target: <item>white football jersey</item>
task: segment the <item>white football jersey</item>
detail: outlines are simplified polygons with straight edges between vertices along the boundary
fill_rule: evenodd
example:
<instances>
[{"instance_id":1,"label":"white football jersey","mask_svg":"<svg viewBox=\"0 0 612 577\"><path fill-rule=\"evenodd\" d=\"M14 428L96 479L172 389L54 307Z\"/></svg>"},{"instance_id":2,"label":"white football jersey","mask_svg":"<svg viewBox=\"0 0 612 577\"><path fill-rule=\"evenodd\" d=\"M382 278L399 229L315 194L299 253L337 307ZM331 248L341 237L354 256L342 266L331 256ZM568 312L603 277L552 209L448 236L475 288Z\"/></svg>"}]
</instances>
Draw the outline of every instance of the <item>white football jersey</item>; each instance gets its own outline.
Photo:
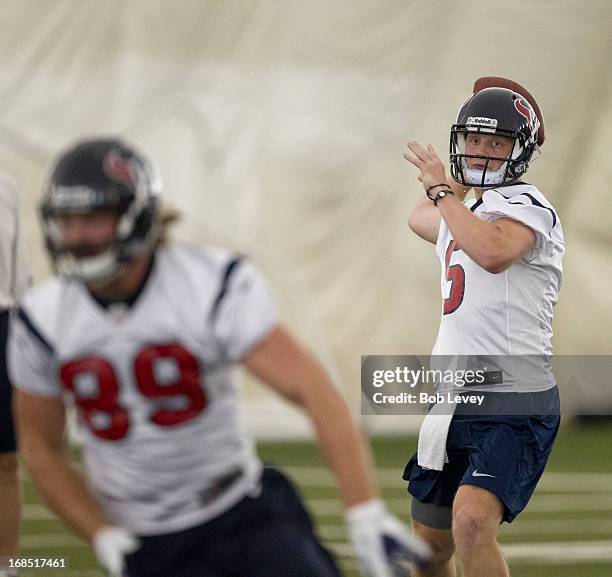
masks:
<instances>
[{"instance_id":1,"label":"white football jersey","mask_svg":"<svg viewBox=\"0 0 612 577\"><path fill-rule=\"evenodd\" d=\"M472 199L464 204L480 218L489 222L505 217L521 222L530 227L536 234L536 245L525 257L514 263L506 270L497 274L490 273L475 262L457 246L450 230L442 218L436 248L441 264L441 283L443 310L438 335L432 355L462 355L469 368L502 369L504 374L503 383L477 386L479 390L530 391L546 390L556 384L548 360L552 353L551 345L553 309L561 286L564 245L562 227L555 210L538 189L531 185L521 183L510 186L486 190L480 200ZM467 359L471 355L480 357L472 367Z\"/></svg>"},{"instance_id":2,"label":"white football jersey","mask_svg":"<svg viewBox=\"0 0 612 577\"><path fill-rule=\"evenodd\" d=\"M261 468L252 439L239 426L237 390L234 374L235 363L272 330L277 321L274 303L261 276L249 262L219 250L173 245L157 250L150 275L133 305L103 308L80 282L55 278L28 292L13 323L10 350L11 378L18 388L33 394L60 398L76 406L91 487L111 522L144 535L172 532L200 524L226 511L257 485ZM209 487L239 469L243 475L212 500Z\"/></svg>"}]
</instances>

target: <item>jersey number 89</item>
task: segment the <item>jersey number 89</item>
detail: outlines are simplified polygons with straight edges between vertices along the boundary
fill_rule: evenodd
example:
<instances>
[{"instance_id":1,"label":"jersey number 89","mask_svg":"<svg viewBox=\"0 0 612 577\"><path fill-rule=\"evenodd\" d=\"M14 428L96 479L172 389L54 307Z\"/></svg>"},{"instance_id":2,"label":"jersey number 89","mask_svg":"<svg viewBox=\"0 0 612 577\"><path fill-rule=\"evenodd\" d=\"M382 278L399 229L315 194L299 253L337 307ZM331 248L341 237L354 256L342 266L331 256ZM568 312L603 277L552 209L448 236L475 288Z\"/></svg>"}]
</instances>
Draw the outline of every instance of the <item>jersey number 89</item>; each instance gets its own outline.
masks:
<instances>
[{"instance_id":1,"label":"jersey number 89","mask_svg":"<svg viewBox=\"0 0 612 577\"><path fill-rule=\"evenodd\" d=\"M187 406L178 409L156 408L149 417L150 421L161 427L175 426L193 418L203 411L207 404L207 398L200 381L200 373L197 359L185 348L179 344L149 345L136 355L133 366L134 379L140 393L146 398L159 400L165 397L182 397L187 400ZM81 418L93 433L100 438L110 441L118 441L126 436L130 427L130 420L128 412L119 402L119 381L113 366L105 358L94 356L87 356L67 362L60 368L60 377L65 387L74 394ZM162 359L172 360L177 368L178 375L175 381L170 383L160 383L156 377L155 364ZM78 378L84 375L94 375L97 382L97 395L93 396L87 395L77 386ZM101 414L105 416L102 427L95 418Z\"/></svg>"}]
</instances>

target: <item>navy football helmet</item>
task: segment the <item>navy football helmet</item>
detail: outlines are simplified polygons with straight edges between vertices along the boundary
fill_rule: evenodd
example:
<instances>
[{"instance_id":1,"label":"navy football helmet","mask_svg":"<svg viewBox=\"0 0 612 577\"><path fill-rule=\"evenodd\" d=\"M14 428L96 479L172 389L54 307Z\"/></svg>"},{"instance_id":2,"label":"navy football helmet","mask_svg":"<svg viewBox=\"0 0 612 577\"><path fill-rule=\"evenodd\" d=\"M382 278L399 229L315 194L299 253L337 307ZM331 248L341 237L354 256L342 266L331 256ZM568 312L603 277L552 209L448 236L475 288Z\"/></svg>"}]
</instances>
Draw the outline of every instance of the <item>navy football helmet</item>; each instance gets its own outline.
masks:
<instances>
[{"instance_id":1,"label":"navy football helmet","mask_svg":"<svg viewBox=\"0 0 612 577\"><path fill-rule=\"evenodd\" d=\"M146 159L132 147L117 139L93 139L76 143L60 155L51 172L40 207L45 241L55 269L58 273L90 283L106 282L114 278L122 264L128 263L138 256L152 252L159 238L158 209L158 197L161 190L161 182L156 172ZM115 238L109 247L101 253L90 256L77 256L63 244L62 233L59 219L70 214L83 214L101 210L115 212L119 217Z\"/></svg>"},{"instance_id":2,"label":"navy football helmet","mask_svg":"<svg viewBox=\"0 0 612 577\"><path fill-rule=\"evenodd\" d=\"M539 157L538 134L540 122L531 104L518 93L506 88L489 87L476 92L461 106L456 122L451 128L450 141L450 159L451 173L454 179L461 184L483 188L511 184L520 178L527 170L531 160ZM513 139L513 147L508 157L494 157L471 155L466 154L466 136L470 133L495 134ZM484 169L470 169L465 158L477 158L485 161ZM502 167L494 171L488 167L490 160L503 161Z\"/></svg>"}]
</instances>

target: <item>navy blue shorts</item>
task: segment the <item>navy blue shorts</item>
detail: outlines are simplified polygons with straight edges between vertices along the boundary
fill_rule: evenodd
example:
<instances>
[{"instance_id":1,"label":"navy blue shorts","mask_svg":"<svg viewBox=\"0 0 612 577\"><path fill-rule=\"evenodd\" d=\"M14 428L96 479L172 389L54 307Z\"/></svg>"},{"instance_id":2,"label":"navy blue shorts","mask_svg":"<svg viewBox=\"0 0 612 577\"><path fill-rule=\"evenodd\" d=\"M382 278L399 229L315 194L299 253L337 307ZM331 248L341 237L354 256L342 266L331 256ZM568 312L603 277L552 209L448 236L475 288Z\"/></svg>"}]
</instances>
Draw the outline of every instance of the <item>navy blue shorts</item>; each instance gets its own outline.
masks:
<instances>
[{"instance_id":1,"label":"navy blue shorts","mask_svg":"<svg viewBox=\"0 0 612 577\"><path fill-rule=\"evenodd\" d=\"M403 479L409 481L408 490L418 501L444 507L451 507L456 493L460 485L475 485L490 491L500 499L504 507L503 521L510 522L525 508L543 472L559 428L560 419L558 415L538 416L454 416L450 426L447 441L448 462L442 471L425 470L418 465L416 452L406 466Z\"/></svg>"},{"instance_id":2,"label":"navy blue shorts","mask_svg":"<svg viewBox=\"0 0 612 577\"><path fill-rule=\"evenodd\" d=\"M228 512L202 525L183 531L166 535L141 537L142 547L127 558L128 577L239 577L341 577L332 555L319 543L314 533L311 520L292 484L279 472L272 468L265 468L262 478L262 492L258 498L246 497Z\"/></svg>"},{"instance_id":3,"label":"navy blue shorts","mask_svg":"<svg viewBox=\"0 0 612 577\"><path fill-rule=\"evenodd\" d=\"M12 390L7 372L6 363L6 350L9 321L9 311L1 311L0 314L0 453L12 453L16 451L16 439L12 411Z\"/></svg>"}]
</instances>

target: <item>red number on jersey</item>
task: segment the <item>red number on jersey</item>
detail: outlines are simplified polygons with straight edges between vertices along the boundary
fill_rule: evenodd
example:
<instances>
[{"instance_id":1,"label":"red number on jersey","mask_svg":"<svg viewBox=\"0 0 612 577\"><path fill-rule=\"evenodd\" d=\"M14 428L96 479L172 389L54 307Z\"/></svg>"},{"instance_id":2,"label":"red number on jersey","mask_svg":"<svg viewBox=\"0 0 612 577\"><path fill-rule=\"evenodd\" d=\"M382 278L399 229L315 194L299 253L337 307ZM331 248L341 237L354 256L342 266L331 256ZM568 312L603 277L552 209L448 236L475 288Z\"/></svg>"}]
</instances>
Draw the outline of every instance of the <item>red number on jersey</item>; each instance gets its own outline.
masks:
<instances>
[{"instance_id":1,"label":"red number on jersey","mask_svg":"<svg viewBox=\"0 0 612 577\"><path fill-rule=\"evenodd\" d=\"M127 412L118 402L119 387L115 372L111 364L103 358L95 357L86 357L66 363L60 370L60 377L65 386L74 393L78 405L80 409L80 416L94 434L103 439L113 441L123 438L129 430L129 420ZM97 396L90 395L89 391L84 390L86 386L92 389L97 389ZM106 426L100 425L94 421L96 416L103 421L107 421ZM93 377L95 381L89 379Z\"/></svg>"},{"instance_id":2,"label":"red number on jersey","mask_svg":"<svg viewBox=\"0 0 612 577\"><path fill-rule=\"evenodd\" d=\"M150 420L159 426L173 426L192 419L204 410L207 405L207 399L201 383L197 359L186 349L178 344L148 346L136 356L134 363L134 375L139 390L146 398L155 399L181 397L187 401L181 408L172 409L160 408L151 415ZM130 426L128 411L118 403L119 385L115 370L109 362L99 357L85 357L65 363L60 370L60 377L65 386L73 392L83 420L94 434L103 439L114 441L125 438ZM92 397L79 382L79 377L86 379L94 377L98 395ZM161 366L165 361L172 374L170 378L160 378ZM107 426L97 426L93 419L97 413L99 420L105 420L109 422ZM84 383L91 387L92 383Z\"/></svg>"},{"instance_id":3,"label":"red number on jersey","mask_svg":"<svg viewBox=\"0 0 612 577\"><path fill-rule=\"evenodd\" d=\"M144 396L151 398L156 398L172 396L181 396L189 400L189 405L182 409L159 409L150 417L153 422L161 426L172 426L191 419L201 412L206 406L207 400L199 380L199 369L197 361L191 353L177 343L171 345L151 346L146 348L137 355L134 365L137 385ZM160 365L165 360L171 362L178 370L178 376L174 383L167 384L158 382L159 378L155 373L155 367Z\"/></svg>"},{"instance_id":4,"label":"red number on jersey","mask_svg":"<svg viewBox=\"0 0 612 577\"><path fill-rule=\"evenodd\" d=\"M448 298L444 299L443 314L451 314L459 308L463 301L465 286L465 272L462 266L458 264L449 266L450 261L453 251L460 250L455 240L451 240L447 248L445 255L446 279L451 282L451 286Z\"/></svg>"}]
</instances>

